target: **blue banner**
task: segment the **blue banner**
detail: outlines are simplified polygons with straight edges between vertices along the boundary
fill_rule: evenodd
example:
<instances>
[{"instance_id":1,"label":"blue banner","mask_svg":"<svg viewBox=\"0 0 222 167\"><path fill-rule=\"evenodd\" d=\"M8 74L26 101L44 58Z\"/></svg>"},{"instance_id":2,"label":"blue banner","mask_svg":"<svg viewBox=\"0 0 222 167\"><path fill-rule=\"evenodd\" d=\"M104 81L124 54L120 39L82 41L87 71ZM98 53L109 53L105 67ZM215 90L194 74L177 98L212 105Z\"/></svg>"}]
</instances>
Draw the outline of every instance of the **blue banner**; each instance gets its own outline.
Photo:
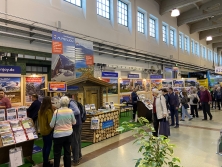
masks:
<instances>
[{"instance_id":1,"label":"blue banner","mask_svg":"<svg viewBox=\"0 0 222 167\"><path fill-rule=\"evenodd\" d=\"M51 72L51 81L66 81L75 78L76 73L75 69L75 37L62 33L54 31L52 31L52 53Z\"/></svg>"},{"instance_id":2,"label":"blue banner","mask_svg":"<svg viewBox=\"0 0 222 167\"><path fill-rule=\"evenodd\" d=\"M0 66L0 74L21 74L21 67L19 66Z\"/></svg>"},{"instance_id":3,"label":"blue banner","mask_svg":"<svg viewBox=\"0 0 222 167\"><path fill-rule=\"evenodd\" d=\"M150 79L162 79L164 77L161 75L150 75Z\"/></svg>"},{"instance_id":4,"label":"blue banner","mask_svg":"<svg viewBox=\"0 0 222 167\"><path fill-rule=\"evenodd\" d=\"M104 129L114 126L114 124L113 120L109 120L107 121L102 123L102 129Z\"/></svg>"},{"instance_id":5,"label":"blue banner","mask_svg":"<svg viewBox=\"0 0 222 167\"><path fill-rule=\"evenodd\" d=\"M128 74L128 78L139 78L139 74Z\"/></svg>"},{"instance_id":6,"label":"blue banner","mask_svg":"<svg viewBox=\"0 0 222 167\"><path fill-rule=\"evenodd\" d=\"M118 78L118 73L112 72L102 72L102 77L105 78Z\"/></svg>"},{"instance_id":7,"label":"blue banner","mask_svg":"<svg viewBox=\"0 0 222 167\"><path fill-rule=\"evenodd\" d=\"M77 86L67 86L67 90L75 90L73 91L78 90L79 90L79 87Z\"/></svg>"}]
</instances>

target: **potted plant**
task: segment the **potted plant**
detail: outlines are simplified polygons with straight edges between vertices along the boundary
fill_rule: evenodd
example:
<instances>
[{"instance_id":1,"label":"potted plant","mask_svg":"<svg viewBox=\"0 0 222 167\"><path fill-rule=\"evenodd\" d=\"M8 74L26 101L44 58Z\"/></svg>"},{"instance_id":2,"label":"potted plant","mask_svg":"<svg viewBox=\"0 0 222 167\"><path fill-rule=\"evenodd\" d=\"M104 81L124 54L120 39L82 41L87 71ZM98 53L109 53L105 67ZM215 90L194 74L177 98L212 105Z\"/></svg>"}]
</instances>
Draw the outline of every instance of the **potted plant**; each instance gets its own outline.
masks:
<instances>
[{"instance_id":1,"label":"potted plant","mask_svg":"<svg viewBox=\"0 0 222 167\"><path fill-rule=\"evenodd\" d=\"M149 124L148 120L142 117L141 117L137 119L141 125L140 127L136 126L132 123L128 122L123 122L121 126L117 129L117 131L122 132L127 130L131 130L136 133L133 135L136 139L134 143L138 143L140 146L138 152L142 153L143 157L137 160L136 163L135 167L162 167L166 166L171 167L181 167L180 164L180 159L173 156L173 149L175 146L169 143L171 141L170 140L163 136L157 137L153 136L152 132L154 132L154 127L150 124Z\"/></svg>"}]
</instances>

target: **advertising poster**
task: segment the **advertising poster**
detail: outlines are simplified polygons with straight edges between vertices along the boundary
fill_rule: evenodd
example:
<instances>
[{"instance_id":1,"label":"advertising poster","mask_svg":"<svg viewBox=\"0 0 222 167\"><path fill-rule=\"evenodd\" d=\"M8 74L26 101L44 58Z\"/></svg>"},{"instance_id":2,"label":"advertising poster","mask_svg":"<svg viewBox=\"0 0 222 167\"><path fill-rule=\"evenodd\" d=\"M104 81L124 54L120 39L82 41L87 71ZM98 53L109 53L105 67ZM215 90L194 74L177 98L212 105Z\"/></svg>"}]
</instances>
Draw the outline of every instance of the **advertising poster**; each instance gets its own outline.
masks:
<instances>
[{"instance_id":1,"label":"advertising poster","mask_svg":"<svg viewBox=\"0 0 222 167\"><path fill-rule=\"evenodd\" d=\"M184 80L173 80L173 87L184 87Z\"/></svg>"},{"instance_id":2,"label":"advertising poster","mask_svg":"<svg viewBox=\"0 0 222 167\"><path fill-rule=\"evenodd\" d=\"M133 80L129 79L123 79L121 80L120 81L120 91L121 93L126 92L131 92L133 88Z\"/></svg>"},{"instance_id":3,"label":"advertising poster","mask_svg":"<svg viewBox=\"0 0 222 167\"><path fill-rule=\"evenodd\" d=\"M54 31L52 31L52 53L51 72L51 80L54 81L66 81L75 78L75 37L62 33Z\"/></svg>"},{"instance_id":4,"label":"advertising poster","mask_svg":"<svg viewBox=\"0 0 222 167\"><path fill-rule=\"evenodd\" d=\"M67 87L66 82L48 82L48 92L67 92Z\"/></svg>"},{"instance_id":5,"label":"advertising poster","mask_svg":"<svg viewBox=\"0 0 222 167\"><path fill-rule=\"evenodd\" d=\"M38 77L26 77L25 80L26 85L25 90L25 102L29 102L28 103L32 102L32 96L33 94L37 94L39 97L39 101L43 101L41 100L43 99L45 95L45 91L40 89L46 88L45 87L45 77L40 76Z\"/></svg>"},{"instance_id":6,"label":"advertising poster","mask_svg":"<svg viewBox=\"0 0 222 167\"><path fill-rule=\"evenodd\" d=\"M151 91L151 80L147 79L146 82L146 89L147 93L149 91Z\"/></svg>"},{"instance_id":7,"label":"advertising poster","mask_svg":"<svg viewBox=\"0 0 222 167\"><path fill-rule=\"evenodd\" d=\"M6 95L11 101L11 103L17 103L21 102L21 78L19 77L0 77L0 89L3 89L5 91Z\"/></svg>"},{"instance_id":8,"label":"advertising poster","mask_svg":"<svg viewBox=\"0 0 222 167\"><path fill-rule=\"evenodd\" d=\"M78 78L85 74L85 73L89 73L93 74L94 59L93 52L93 42L88 41L76 38L75 41L75 55L76 59L75 64L76 78Z\"/></svg>"},{"instance_id":9,"label":"advertising poster","mask_svg":"<svg viewBox=\"0 0 222 167\"><path fill-rule=\"evenodd\" d=\"M162 89L162 80L151 80L151 88L154 89L158 89L158 90Z\"/></svg>"},{"instance_id":10,"label":"advertising poster","mask_svg":"<svg viewBox=\"0 0 222 167\"><path fill-rule=\"evenodd\" d=\"M164 88L168 88L172 87L173 83L173 80L163 80L162 83L162 87Z\"/></svg>"},{"instance_id":11,"label":"advertising poster","mask_svg":"<svg viewBox=\"0 0 222 167\"><path fill-rule=\"evenodd\" d=\"M134 80L134 88L135 88L139 91L145 91L145 89L142 79L137 79L139 80Z\"/></svg>"},{"instance_id":12,"label":"advertising poster","mask_svg":"<svg viewBox=\"0 0 222 167\"><path fill-rule=\"evenodd\" d=\"M102 80L111 84L113 84L113 86L108 88L108 93L111 94L118 94L118 79L114 79L102 78ZM104 91L104 95L106 92L107 91Z\"/></svg>"},{"instance_id":13,"label":"advertising poster","mask_svg":"<svg viewBox=\"0 0 222 167\"><path fill-rule=\"evenodd\" d=\"M185 82L185 87L196 86L196 80L192 79L186 79Z\"/></svg>"}]
</instances>

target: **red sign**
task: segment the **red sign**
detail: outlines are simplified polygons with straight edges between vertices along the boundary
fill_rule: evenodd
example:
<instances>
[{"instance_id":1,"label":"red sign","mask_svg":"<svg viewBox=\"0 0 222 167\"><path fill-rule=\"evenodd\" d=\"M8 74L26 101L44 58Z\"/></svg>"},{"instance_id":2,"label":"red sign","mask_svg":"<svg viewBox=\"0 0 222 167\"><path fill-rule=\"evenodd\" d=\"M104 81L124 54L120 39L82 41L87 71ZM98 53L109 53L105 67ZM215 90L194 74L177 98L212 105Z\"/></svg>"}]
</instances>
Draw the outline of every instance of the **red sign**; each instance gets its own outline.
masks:
<instances>
[{"instance_id":1,"label":"red sign","mask_svg":"<svg viewBox=\"0 0 222 167\"><path fill-rule=\"evenodd\" d=\"M86 55L85 57L86 61L86 65L94 65L94 57L91 55Z\"/></svg>"},{"instance_id":2,"label":"red sign","mask_svg":"<svg viewBox=\"0 0 222 167\"><path fill-rule=\"evenodd\" d=\"M51 92L66 92L67 91L67 87L65 82L50 82L48 83L49 85L48 91Z\"/></svg>"},{"instance_id":3,"label":"red sign","mask_svg":"<svg viewBox=\"0 0 222 167\"><path fill-rule=\"evenodd\" d=\"M52 54L63 54L63 43L62 42L52 41Z\"/></svg>"},{"instance_id":4,"label":"red sign","mask_svg":"<svg viewBox=\"0 0 222 167\"><path fill-rule=\"evenodd\" d=\"M26 77L26 82L40 83L42 82L42 77Z\"/></svg>"},{"instance_id":5,"label":"red sign","mask_svg":"<svg viewBox=\"0 0 222 167\"><path fill-rule=\"evenodd\" d=\"M110 79L102 78L103 81L109 83L110 81Z\"/></svg>"}]
</instances>

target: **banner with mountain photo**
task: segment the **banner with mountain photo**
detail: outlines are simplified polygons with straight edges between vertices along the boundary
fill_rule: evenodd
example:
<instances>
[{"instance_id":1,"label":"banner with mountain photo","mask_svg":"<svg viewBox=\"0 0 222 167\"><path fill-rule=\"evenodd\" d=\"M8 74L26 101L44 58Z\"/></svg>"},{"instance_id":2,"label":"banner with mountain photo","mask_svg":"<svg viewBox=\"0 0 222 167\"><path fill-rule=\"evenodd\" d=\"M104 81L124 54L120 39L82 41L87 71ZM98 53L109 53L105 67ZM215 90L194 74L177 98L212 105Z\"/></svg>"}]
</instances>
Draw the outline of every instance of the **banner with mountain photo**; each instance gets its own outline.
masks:
<instances>
[{"instance_id":1,"label":"banner with mountain photo","mask_svg":"<svg viewBox=\"0 0 222 167\"><path fill-rule=\"evenodd\" d=\"M85 74L89 74L93 76L94 63L93 48L93 42L88 41L76 38L75 41L75 47L76 53L75 51L76 59L75 66L76 74L76 78L78 78Z\"/></svg>"},{"instance_id":2,"label":"banner with mountain photo","mask_svg":"<svg viewBox=\"0 0 222 167\"><path fill-rule=\"evenodd\" d=\"M51 81L61 81L59 82L70 80L76 77L75 68L75 37L62 33L54 31L52 31L52 52L51 71Z\"/></svg>"}]
</instances>

